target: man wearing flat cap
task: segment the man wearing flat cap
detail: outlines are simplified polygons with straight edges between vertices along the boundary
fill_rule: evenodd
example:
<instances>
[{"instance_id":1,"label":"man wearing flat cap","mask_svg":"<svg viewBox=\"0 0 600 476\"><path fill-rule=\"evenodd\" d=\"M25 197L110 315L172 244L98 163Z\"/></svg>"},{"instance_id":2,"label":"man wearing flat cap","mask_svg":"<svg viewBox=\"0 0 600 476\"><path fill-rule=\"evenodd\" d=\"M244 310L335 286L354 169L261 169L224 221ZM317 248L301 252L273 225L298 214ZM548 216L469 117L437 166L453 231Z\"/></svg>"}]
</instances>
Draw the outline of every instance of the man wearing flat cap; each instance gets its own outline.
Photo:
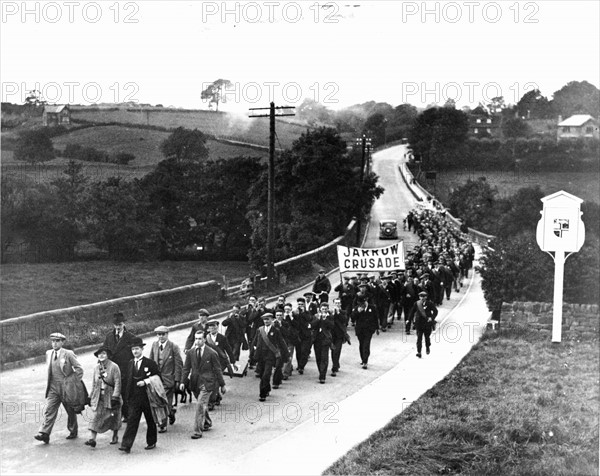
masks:
<instances>
[{"instance_id":1,"label":"man wearing flat cap","mask_svg":"<svg viewBox=\"0 0 600 476\"><path fill-rule=\"evenodd\" d=\"M60 333L52 333L50 337L52 348L46 352L47 376L47 384L45 396L47 400L42 424L38 433L33 437L37 440L48 444L53 427L57 418L61 403L67 412L67 428L70 434L65 438L70 439L77 438L78 430L77 416L73 408L64 402L64 394L65 386L71 379L80 381L83 375L83 369L73 351L62 348L67 337Z\"/></svg>"},{"instance_id":2,"label":"man wearing flat cap","mask_svg":"<svg viewBox=\"0 0 600 476\"><path fill-rule=\"evenodd\" d=\"M190 333L187 338L184 348L184 354L195 344L195 335L198 330L202 330L205 334L208 332L207 323L209 319L209 312L203 308L198 310L198 321L194 324L192 326Z\"/></svg>"},{"instance_id":3,"label":"man wearing flat cap","mask_svg":"<svg viewBox=\"0 0 600 476\"><path fill-rule=\"evenodd\" d=\"M426 353L429 354L431 345L430 336L435 326L435 319L438 313L438 311L434 303L428 297L428 293L422 290L419 294L419 300L414 305L411 311L411 315L414 319L414 323L417 333L417 357L421 358L422 341L424 335L425 339Z\"/></svg>"},{"instance_id":4,"label":"man wearing flat cap","mask_svg":"<svg viewBox=\"0 0 600 476\"><path fill-rule=\"evenodd\" d=\"M169 340L169 329L164 325L153 329L158 339L152 343L149 358L157 364L160 372L162 382L166 393L168 406L169 424L174 424L176 410L173 406L173 398L181 380L183 366L183 362L179 346L173 342ZM159 433L167 432L166 425L159 428Z\"/></svg>"},{"instance_id":5,"label":"man wearing flat cap","mask_svg":"<svg viewBox=\"0 0 600 476\"><path fill-rule=\"evenodd\" d=\"M320 293L325 292L328 294L331 292L332 287L330 282L325 273L325 269L321 268L318 272L318 274L313 285L312 290L313 293L318 296Z\"/></svg>"},{"instance_id":6,"label":"man wearing flat cap","mask_svg":"<svg viewBox=\"0 0 600 476\"><path fill-rule=\"evenodd\" d=\"M131 343L136 336L125 328L125 315L121 312L116 312L113 316L113 325L114 329L107 334L104 341L103 346L109 350L112 356L111 360L118 365L121 373L121 388L123 389L125 384L126 372L128 363L133 357L131 350ZM128 403L124 402L122 408L122 412L123 420L126 421L128 414Z\"/></svg>"},{"instance_id":7,"label":"man wearing flat cap","mask_svg":"<svg viewBox=\"0 0 600 476\"><path fill-rule=\"evenodd\" d=\"M267 312L262 315L264 325L258 328L254 339L252 345L257 364L256 374L260 376L259 395L259 401L265 401L271 390L270 382L273 368L277 366L280 362L285 362L289 357L286 344L279 329L273 324L274 314Z\"/></svg>"},{"instance_id":8,"label":"man wearing flat cap","mask_svg":"<svg viewBox=\"0 0 600 476\"><path fill-rule=\"evenodd\" d=\"M216 352L218 356L222 371L227 370L231 379L233 376L233 369L232 365L235 363L233 351L227 339L223 334L219 333L219 321L213 319L207 322L208 330L206 337L206 344ZM219 406L222 399L218 386L216 387L211 394L208 406L209 410L213 410L215 405Z\"/></svg>"}]
</instances>

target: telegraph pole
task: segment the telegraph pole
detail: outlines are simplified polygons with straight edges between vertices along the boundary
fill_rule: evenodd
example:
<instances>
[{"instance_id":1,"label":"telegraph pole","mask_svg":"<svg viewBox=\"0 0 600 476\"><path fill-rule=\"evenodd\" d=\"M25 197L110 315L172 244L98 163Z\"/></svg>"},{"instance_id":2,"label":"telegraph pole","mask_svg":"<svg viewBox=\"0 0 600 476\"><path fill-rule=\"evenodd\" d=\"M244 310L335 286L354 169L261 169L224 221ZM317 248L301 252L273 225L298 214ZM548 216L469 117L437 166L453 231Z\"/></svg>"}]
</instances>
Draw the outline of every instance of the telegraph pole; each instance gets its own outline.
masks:
<instances>
[{"instance_id":1,"label":"telegraph pole","mask_svg":"<svg viewBox=\"0 0 600 476\"><path fill-rule=\"evenodd\" d=\"M274 176L275 136L275 117L286 116L295 116L295 113L289 113L275 114L276 109L293 109L293 107L282 106L276 107L274 102L271 102L269 108L251 108L248 110L269 110L269 114L255 115L250 115L251 118L264 117L269 117L270 121L269 155L268 172L268 193L267 216L267 288L271 289L273 285L274 271Z\"/></svg>"},{"instance_id":2,"label":"telegraph pole","mask_svg":"<svg viewBox=\"0 0 600 476\"><path fill-rule=\"evenodd\" d=\"M361 188L364 182L365 166L365 162L366 150L371 144L371 138L366 137L364 133L361 138L356 138L356 144L361 145L362 151L361 159L360 178L360 182ZM357 246L360 246L361 226L361 218L360 207L357 214Z\"/></svg>"}]
</instances>

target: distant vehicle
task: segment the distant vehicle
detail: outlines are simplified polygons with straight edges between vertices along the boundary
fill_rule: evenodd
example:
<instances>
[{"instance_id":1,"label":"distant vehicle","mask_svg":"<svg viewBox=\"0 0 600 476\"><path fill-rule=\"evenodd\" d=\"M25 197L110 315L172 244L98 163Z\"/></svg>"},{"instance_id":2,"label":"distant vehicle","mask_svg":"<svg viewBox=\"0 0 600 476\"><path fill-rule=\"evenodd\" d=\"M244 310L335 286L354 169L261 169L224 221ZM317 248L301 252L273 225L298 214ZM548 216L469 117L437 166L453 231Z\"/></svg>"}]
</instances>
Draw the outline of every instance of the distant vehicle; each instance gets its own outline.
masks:
<instances>
[{"instance_id":1,"label":"distant vehicle","mask_svg":"<svg viewBox=\"0 0 600 476\"><path fill-rule=\"evenodd\" d=\"M380 221L380 225L379 238L382 239L398 239L397 224L397 220L391 220L387 219Z\"/></svg>"}]
</instances>

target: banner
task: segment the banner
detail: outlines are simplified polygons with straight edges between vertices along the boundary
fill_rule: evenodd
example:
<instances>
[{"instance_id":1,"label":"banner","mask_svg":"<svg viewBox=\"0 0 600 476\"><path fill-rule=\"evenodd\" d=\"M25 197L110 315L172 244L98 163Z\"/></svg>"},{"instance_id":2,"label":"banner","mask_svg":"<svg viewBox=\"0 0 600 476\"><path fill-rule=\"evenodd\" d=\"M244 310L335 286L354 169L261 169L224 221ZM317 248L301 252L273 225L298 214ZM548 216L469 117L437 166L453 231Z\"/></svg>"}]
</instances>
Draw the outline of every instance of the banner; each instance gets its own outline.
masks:
<instances>
[{"instance_id":1,"label":"banner","mask_svg":"<svg viewBox=\"0 0 600 476\"><path fill-rule=\"evenodd\" d=\"M347 247L338 245L337 249L340 272L352 271L357 272L405 270L403 241L381 248L363 248Z\"/></svg>"}]
</instances>

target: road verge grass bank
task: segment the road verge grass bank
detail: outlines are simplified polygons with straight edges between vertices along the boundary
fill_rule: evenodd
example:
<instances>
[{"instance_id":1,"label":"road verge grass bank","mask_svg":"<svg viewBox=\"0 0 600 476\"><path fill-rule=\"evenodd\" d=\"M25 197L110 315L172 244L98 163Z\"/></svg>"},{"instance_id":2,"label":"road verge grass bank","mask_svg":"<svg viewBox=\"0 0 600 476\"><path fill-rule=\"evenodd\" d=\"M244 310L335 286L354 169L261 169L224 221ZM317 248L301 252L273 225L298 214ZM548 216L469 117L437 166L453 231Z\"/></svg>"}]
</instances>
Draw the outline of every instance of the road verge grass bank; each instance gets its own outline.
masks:
<instances>
[{"instance_id":1,"label":"road verge grass bank","mask_svg":"<svg viewBox=\"0 0 600 476\"><path fill-rule=\"evenodd\" d=\"M598 425L600 385L598 339L553 344L548 337L534 331L503 330L499 332L489 331L454 370L382 429L371 436L326 470L324 474L383 474L406 475L457 474L470 475L596 475L598 471Z\"/></svg>"}]
</instances>

